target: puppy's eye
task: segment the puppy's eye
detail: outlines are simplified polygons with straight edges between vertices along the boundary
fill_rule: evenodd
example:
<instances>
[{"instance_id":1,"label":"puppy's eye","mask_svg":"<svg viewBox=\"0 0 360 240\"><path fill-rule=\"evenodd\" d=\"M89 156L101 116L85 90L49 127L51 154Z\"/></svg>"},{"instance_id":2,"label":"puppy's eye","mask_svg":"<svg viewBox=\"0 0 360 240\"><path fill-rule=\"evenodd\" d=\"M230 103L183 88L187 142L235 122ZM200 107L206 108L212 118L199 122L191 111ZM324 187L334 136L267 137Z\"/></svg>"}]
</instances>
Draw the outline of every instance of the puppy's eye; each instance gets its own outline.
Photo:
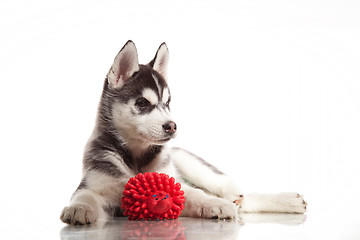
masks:
<instances>
[{"instance_id":1,"label":"puppy's eye","mask_svg":"<svg viewBox=\"0 0 360 240\"><path fill-rule=\"evenodd\" d=\"M166 106L169 107L170 103L170 99L166 102Z\"/></svg>"},{"instance_id":2,"label":"puppy's eye","mask_svg":"<svg viewBox=\"0 0 360 240\"><path fill-rule=\"evenodd\" d=\"M150 102L145 98L140 98L136 101L135 105L142 108L146 107L150 105Z\"/></svg>"}]
</instances>

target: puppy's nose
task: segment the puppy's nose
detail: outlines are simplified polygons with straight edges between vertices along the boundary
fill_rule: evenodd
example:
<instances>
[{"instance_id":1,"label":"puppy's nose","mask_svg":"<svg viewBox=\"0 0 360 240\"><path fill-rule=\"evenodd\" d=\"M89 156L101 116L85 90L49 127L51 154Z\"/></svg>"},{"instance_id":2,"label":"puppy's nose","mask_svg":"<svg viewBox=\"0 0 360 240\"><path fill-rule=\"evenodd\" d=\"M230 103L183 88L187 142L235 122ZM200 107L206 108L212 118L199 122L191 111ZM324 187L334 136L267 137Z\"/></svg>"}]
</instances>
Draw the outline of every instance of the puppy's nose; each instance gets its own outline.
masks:
<instances>
[{"instance_id":1,"label":"puppy's nose","mask_svg":"<svg viewBox=\"0 0 360 240\"><path fill-rule=\"evenodd\" d=\"M168 122L163 125L162 126L166 133L173 134L176 132L177 127L175 123L176 122L170 121Z\"/></svg>"}]
</instances>

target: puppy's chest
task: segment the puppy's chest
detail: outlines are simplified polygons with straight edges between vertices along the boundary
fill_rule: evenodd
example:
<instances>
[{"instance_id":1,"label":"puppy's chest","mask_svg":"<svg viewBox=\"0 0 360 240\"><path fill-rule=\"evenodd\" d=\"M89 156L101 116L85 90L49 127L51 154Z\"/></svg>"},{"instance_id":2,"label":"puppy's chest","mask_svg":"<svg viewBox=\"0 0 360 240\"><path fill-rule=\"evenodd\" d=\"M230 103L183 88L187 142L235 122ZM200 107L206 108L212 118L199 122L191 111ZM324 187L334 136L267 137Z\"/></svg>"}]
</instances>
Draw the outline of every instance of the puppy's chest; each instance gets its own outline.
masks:
<instances>
[{"instance_id":1,"label":"puppy's chest","mask_svg":"<svg viewBox=\"0 0 360 240\"><path fill-rule=\"evenodd\" d=\"M168 174L172 176L175 176L175 168L171 160L170 154L165 150L167 149L161 149L160 151L155 154L148 154L153 156L149 157L151 156L145 156L142 158L135 158L134 161L134 165L132 169L134 172L134 174L149 172L159 172Z\"/></svg>"}]
</instances>

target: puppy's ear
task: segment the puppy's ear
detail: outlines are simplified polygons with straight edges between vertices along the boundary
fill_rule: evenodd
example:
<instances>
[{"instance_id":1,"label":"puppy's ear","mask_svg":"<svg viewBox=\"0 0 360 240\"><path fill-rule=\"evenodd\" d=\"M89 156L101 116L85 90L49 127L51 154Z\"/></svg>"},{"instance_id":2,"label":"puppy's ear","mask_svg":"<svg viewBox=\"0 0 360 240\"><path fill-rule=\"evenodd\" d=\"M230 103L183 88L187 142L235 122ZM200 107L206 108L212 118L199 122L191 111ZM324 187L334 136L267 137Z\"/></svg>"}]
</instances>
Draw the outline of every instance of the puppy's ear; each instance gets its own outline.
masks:
<instances>
[{"instance_id":1,"label":"puppy's ear","mask_svg":"<svg viewBox=\"0 0 360 240\"><path fill-rule=\"evenodd\" d=\"M166 43L162 43L158 49L156 54L154 58L149 64L153 69L163 76L166 81L167 79L167 68L169 57L169 53Z\"/></svg>"},{"instance_id":2,"label":"puppy's ear","mask_svg":"<svg viewBox=\"0 0 360 240\"><path fill-rule=\"evenodd\" d=\"M139 71L138 57L136 48L134 43L130 39L123 47L117 55L114 60L114 62L107 75L108 80L109 84L112 88L120 88L135 72Z\"/></svg>"}]
</instances>

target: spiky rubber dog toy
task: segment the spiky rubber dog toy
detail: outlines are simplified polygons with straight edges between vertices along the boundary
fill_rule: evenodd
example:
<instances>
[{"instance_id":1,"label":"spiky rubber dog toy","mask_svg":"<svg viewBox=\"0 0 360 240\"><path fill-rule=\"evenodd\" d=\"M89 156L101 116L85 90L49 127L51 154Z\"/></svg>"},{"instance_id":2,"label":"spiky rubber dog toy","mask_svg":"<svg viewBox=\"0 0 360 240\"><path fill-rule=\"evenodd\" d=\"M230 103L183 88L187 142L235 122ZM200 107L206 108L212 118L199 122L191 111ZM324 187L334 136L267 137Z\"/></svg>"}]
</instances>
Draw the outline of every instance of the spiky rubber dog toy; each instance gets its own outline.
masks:
<instances>
[{"instance_id":1,"label":"spiky rubber dog toy","mask_svg":"<svg viewBox=\"0 0 360 240\"><path fill-rule=\"evenodd\" d=\"M134 177L130 178L128 182L125 186L121 200L121 206L124 210L124 216L128 216L128 220L139 220L143 219L147 220L166 219L177 219L184 207L185 198L184 193L181 189L181 183L175 183L175 179L163 173L152 172L148 172L144 174L140 173Z\"/></svg>"}]
</instances>

